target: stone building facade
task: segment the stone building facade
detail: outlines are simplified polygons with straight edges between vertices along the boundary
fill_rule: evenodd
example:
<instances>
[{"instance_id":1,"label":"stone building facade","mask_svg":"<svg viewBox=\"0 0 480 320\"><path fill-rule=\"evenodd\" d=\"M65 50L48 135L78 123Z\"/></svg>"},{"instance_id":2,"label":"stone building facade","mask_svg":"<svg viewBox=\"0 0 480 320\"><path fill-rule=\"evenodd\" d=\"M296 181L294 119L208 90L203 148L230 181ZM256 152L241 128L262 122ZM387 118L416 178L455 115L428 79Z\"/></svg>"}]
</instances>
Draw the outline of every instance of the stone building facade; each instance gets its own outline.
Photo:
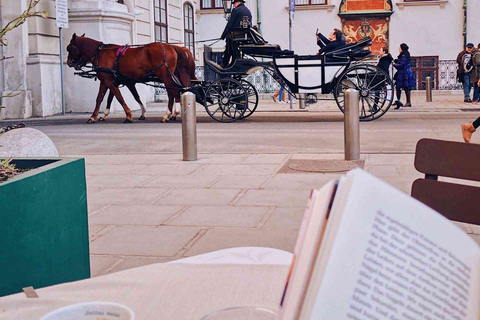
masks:
<instances>
[{"instance_id":1,"label":"stone building facade","mask_svg":"<svg viewBox=\"0 0 480 320\"><path fill-rule=\"evenodd\" d=\"M313 54L318 50L315 39L315 30L327 33L335 27L342 29L351 41L365 35L373 36L375 44L371 51L377 52L380 46L387 46L393 55L397 54L399 44L404 42L409 45L412 56L416 57L419 77L434 75L437 85L443 73L439 66L445 61L449 61L447 68L452 68L451 62L462 48L465 41L480 43L480 0L296 0L297 6L293 31L293 49L300 54ZM226 23L221 0L68 0L69 10L69 28L63 31L64 51L74 32L108 43L127 44L141 44L157 41L186 44L194 53L198 65L202 65L203 43L194 43L199 40L219 38ZM0 86L3 94L14 91L19 95L2 101L1 118L18 118L43 117L61 113L61 100L59 46L59 33L55 23L55 0L42 0L36 9L48 11L49 19L36 17L8 34L9 46L0 47L1 55L16 57L0 62ZM254 24L259 25L264 38L271 43L288 48L289 31L288 24L288 0L245 0L252 12ZM73 75L74 71L65 66L66 112L92 112L100 83ZM0 17L2 26L25 10L29 0L0 0ZM143 85L137 85L142 101L153 101L155 90ZM137 105L127 90L121 89L128 104L134 110ZM219 58L224 46L224 41L212 45ZM121 106L115 100L113 110L120 110ZM133 12L128 4L141 12Z\"/></svg>"}]
</instances>

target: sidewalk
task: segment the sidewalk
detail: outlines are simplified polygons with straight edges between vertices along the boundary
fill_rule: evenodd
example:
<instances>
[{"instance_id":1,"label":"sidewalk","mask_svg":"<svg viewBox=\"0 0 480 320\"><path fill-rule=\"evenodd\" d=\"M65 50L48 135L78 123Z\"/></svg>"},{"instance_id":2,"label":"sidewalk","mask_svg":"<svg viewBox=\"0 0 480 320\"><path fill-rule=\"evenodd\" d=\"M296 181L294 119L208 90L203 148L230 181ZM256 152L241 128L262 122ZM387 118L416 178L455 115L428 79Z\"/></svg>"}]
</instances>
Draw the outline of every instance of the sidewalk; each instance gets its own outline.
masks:
<instances>
[{"instance_id":1,"label":"sidewalk","mask_svg":"<svg viewBox=\"0 0 480 320\"><path fill-rule=\"evenodd\" d=\"M277 173L289 159L344 159L342 154L319 155L305 154L200 154L197 162L183 162L179 154L121 155L86 156L91 253L92 277L152 263L169 261L221 249L240 246L263 246L292 251L303 214L311 189L320 187L329 180L338 178L340 174L302 173ZM361 156L365 162L364 169L409 194L413 180L422 176L413 168L414 154L371 154ZM463 226L476 240L480 242L480 226Z\"/></svg>"},{"instance_id":2,"label":"sidewalk","mask_svg":"<svg viewBox=\"0 0 480 320\"><path fill-rule=\"evenodd\" d=\"M105 124L85 125L89 115L81 114L26 120L27 125L39 129L51 137L62 156L81 157L86 159L92 277L157 262L165 262L225 248L240 246L262 246L292 251L310 190L340 176L332 173L307 173L284 168L288 160L330 159L343 160L343 116L333 101L324 101L300 111L296 103L292 112L287 104L279 105L267 100L262 101L255 114L247 120L226 124L217 123L211 120L201 106L197 106L198 116L199 161L183 162L181 152L181 121L164 124L159 122L166 108L165 104L152 104L148 106L147 121L137 121L128 125L122 124L124 112L115 113ZM390 111L381 119L361 124L362 159L366 170L408 194L414 180L422 176L413 168L415 143L425 137L461 141L460 124L473 120L480 115L480 106L463 103L461 95L434 96L434 103L426 103L424 96L414 95L413 107ZM461 225L476 241L480 243L480 226ZM474 136L474 144L479 141L480 136Z\"/></svg>"}]
</instances>

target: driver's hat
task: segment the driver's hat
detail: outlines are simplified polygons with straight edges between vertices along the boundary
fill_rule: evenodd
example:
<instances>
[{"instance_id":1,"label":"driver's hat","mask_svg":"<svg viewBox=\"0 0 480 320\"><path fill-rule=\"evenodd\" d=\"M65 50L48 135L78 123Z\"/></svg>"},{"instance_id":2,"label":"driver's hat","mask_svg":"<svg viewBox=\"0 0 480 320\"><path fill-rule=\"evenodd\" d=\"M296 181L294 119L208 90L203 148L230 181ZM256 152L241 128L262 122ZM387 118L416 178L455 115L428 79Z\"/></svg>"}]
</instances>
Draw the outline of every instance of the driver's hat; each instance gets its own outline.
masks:
<instances>
[{"instance_id":1,"label":"driver's hat","mask_svg":"<svg viewBox=\"0 0 480 320\"><path fill-rule=\"evenodd\" d=\"M233 0L232 3L240 2L245 3L245 0Z\"/></svg>"}]
</instances>

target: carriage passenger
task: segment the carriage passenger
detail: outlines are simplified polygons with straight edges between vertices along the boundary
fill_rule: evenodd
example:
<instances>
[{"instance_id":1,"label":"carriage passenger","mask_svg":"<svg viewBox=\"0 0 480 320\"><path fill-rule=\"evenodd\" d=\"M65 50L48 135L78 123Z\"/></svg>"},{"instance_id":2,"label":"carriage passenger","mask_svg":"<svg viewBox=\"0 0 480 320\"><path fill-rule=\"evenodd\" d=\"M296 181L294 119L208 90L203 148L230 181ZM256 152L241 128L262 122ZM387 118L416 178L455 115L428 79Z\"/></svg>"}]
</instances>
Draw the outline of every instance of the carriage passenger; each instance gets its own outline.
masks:
<instances>
[{"instance_id":1,"label":"carriage passenger","mask_svg":"<svg viewBox=\"0 0 480 320\"><path fill-rule=\"evenodd\" d=\"M248 21L251 26L252 20L252 15L250 11L244 4L246 0L232 0L235 7L232 11L231 16L221 36L221 39L226 41L226 46L223 58L222 68L226 67L230 64L230 60L232 57L232 64L239 57L239 53L238 46L234 45L232 31L236 28L240 28L244 17L248 17Z\"/></svg>"},{"instance_id":2,"label":"carriage passenger","mask_svg":"<svg viewBox=\"0 0 480 320\"><path fill-rule=\"evenodd\" d=\"M328 39L320 33L316 34L317 40L317 44L320 48L320 49L317 54L321 54L323 53L332 51L341 47L345 45L346 43L346 39L341 30L335 28L329 36Z\"/></svg>"}]
</instances>

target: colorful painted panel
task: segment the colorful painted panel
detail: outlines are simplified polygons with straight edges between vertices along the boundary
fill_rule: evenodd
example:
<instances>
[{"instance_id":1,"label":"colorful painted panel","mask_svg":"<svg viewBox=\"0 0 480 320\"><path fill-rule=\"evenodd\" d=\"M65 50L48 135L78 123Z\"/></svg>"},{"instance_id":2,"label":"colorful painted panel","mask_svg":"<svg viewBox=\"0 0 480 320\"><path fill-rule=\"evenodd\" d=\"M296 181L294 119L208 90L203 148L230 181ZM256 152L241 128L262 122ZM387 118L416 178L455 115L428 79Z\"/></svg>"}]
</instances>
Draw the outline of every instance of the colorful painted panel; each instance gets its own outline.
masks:
<instances>
[{"instance_id":1,"label":"colorful painted panel","mask_svg":"<svg viewBox=\"0 0 480 320\"><path fill-rule=\"evenodd\" d=\"M364 18L357 20L348 20L342 19L343 31L347 39L347 43L355 42L365 37L370 37L373 41L372 46L368 50L372 51L372 54L379 54L382 47L388 47L389 31L389 18L383 18L374 17L370 18Z\"/></svg>"},{"instance_id":2,"label":"colorful painted panel","mask_svg":"<svg viewBox=\"0 0 480 320\"><path fill-rule=\"evenodd\" d=\"M392 11L391 0L344 0L341 5L340 12L352 12L373 11Z\"/></svg>"}]
</instances>

